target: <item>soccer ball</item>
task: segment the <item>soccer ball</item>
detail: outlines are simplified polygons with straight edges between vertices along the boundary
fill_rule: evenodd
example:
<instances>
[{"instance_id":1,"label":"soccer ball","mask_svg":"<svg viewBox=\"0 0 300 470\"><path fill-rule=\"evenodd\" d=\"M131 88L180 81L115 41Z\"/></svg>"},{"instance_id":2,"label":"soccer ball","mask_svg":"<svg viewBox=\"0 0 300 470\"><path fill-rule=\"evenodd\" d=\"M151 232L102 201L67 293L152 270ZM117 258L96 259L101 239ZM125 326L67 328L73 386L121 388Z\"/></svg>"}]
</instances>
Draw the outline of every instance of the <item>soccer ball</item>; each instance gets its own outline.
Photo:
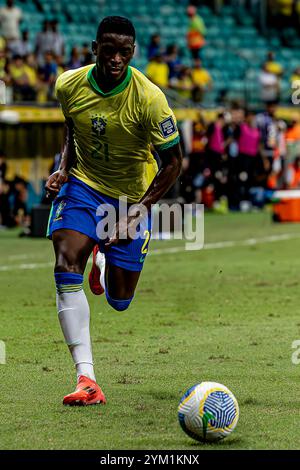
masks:
<instances>
[{"instance_id":1,"label":"soccer ball","mask_svg":"<svg viewBox=\"0 0 300 470\"><path fill-rule=\"evenodd\" d=\"M199 441L206 442L216 441L226 437L233 431L236 426L239 416L239 407L236 398L228 388L221 384L213 382L203 382L192 387L183 395L180 401L178 409L178 416L179 422L183 430L191 437Z\"/></svg>"}]
</instances>

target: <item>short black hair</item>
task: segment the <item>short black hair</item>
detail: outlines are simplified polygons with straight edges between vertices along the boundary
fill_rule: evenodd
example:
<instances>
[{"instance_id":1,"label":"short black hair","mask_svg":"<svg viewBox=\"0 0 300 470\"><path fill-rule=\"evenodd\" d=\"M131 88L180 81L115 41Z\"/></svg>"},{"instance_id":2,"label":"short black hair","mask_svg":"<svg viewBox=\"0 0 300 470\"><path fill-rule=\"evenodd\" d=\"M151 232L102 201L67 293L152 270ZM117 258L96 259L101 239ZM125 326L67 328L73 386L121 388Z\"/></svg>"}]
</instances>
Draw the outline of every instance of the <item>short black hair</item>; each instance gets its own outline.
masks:
<instances>
[{"instance_id":1,"label":"short black hair","mask_svg":"<svg viewBox=\"0 0 300 470\"><path fill-rule=\"evenodd\" d=\"M114 33L127 36L132 36L134 43L136 35L134 26L130 20L124 17L118 16L108 16L103 19L98 26L96 39L99 40L103 34L108 33Z\"/></svg>"}]
</instances>

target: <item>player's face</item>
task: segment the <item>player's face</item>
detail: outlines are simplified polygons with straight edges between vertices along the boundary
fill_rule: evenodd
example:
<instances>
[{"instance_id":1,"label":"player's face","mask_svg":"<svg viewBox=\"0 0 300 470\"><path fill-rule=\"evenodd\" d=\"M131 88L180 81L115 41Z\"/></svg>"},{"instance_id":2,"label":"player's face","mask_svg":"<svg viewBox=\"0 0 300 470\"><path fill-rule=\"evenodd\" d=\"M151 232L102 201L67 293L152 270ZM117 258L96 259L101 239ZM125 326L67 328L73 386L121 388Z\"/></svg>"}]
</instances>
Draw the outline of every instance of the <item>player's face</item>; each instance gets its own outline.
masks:
<instances>
[{"instance_id":1,"label":"player's face","mask_svg":"<svg viewBox=\"0 0 300 470\"><path fill-rule=\"evenodd\" d=\"M106 79L116 83L124 74L130 61L133 56L135 47L133 42L133 38L129 36L126 36L113 33L107 33L102 35L101 41L93 43L93 51L97 58L96 62L100 72Z\"/></svg>"}]
</instances>

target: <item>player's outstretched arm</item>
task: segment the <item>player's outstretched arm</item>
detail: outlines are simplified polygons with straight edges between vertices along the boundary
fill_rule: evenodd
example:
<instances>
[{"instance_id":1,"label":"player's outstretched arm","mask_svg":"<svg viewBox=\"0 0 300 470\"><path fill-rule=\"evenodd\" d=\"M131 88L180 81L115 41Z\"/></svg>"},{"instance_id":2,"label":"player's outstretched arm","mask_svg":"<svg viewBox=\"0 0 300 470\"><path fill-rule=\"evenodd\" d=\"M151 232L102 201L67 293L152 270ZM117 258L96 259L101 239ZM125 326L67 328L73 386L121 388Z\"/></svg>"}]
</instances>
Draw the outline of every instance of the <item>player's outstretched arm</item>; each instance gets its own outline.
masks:
<instances>
[{"instance_id":1,"label":"player's outstretched arm","mask_svg":"<svg viewBox=\"0 0 300 470\"><path fill-rule=\"evenodd\" d=\"M139 202L146 207L147 211L151 211L151 206L160 200L175 182L180 173L182 164L182 154L180 144L175 144L175 145L158 153L162 163L161 167L145 194ZM120 220L116 225L114 232L108 242L105 244L106 248L114 244L117 244L120 238L120 235L125 236L130 230L130 225L135 223L136 216L132 215Z\"/></svg>"},{"instance_id":2,"label":"player's outstretched arm","mask_svg":"<svg viewBox=\"0 0 300 470\"><path fill-rule=\"evenodd\" d=\"M158 202L170 188L174 184L180 173L182 165L182 153L180 144L179 143L165 150L158 152L160 158L162 163L161 167L145 194L140 201L147 209L149 211L152 205Z\"/></svg>"},{"instance_id":3,"label":"player's outstretched arm","mask_svg":"<svg viewBox=\"0 0 300 470\"><path fill-rule=\"evenodd\" d=\"M59 169L57 171L50 175L46 183L45 188L47 193L47 197L55 197L60 190L63 184L67 181L69 172L76 160L76 154L74 142L73 131L73 122L71 119L67 119L65 123L64 140L63 148L62 153L62 157Z\"/></svg>"}]
</instances>

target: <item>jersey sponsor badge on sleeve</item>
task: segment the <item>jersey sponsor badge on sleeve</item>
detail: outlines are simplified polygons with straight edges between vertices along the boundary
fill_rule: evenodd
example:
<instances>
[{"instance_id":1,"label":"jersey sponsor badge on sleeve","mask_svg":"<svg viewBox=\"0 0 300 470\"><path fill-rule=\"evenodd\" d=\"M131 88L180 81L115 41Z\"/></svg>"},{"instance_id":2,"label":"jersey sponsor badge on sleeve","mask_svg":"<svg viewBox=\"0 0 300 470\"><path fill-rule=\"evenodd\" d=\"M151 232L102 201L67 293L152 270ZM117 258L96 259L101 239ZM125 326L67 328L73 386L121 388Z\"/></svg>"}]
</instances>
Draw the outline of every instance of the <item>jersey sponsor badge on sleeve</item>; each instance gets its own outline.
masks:
<instances>
[{"instance_id":1,"label":"jersey sponsor badge on sleeve","mask_svg":"<svg viewBox=\"0 0 300 470\"><path fill-rule=\"evenodd\" d=\"M168 138L171 135L177 132L177 128L173 119L172 116L170 116L159 123L160 128L162 132L162 134L164 138Z\"/></svg>"}]
</instances>

